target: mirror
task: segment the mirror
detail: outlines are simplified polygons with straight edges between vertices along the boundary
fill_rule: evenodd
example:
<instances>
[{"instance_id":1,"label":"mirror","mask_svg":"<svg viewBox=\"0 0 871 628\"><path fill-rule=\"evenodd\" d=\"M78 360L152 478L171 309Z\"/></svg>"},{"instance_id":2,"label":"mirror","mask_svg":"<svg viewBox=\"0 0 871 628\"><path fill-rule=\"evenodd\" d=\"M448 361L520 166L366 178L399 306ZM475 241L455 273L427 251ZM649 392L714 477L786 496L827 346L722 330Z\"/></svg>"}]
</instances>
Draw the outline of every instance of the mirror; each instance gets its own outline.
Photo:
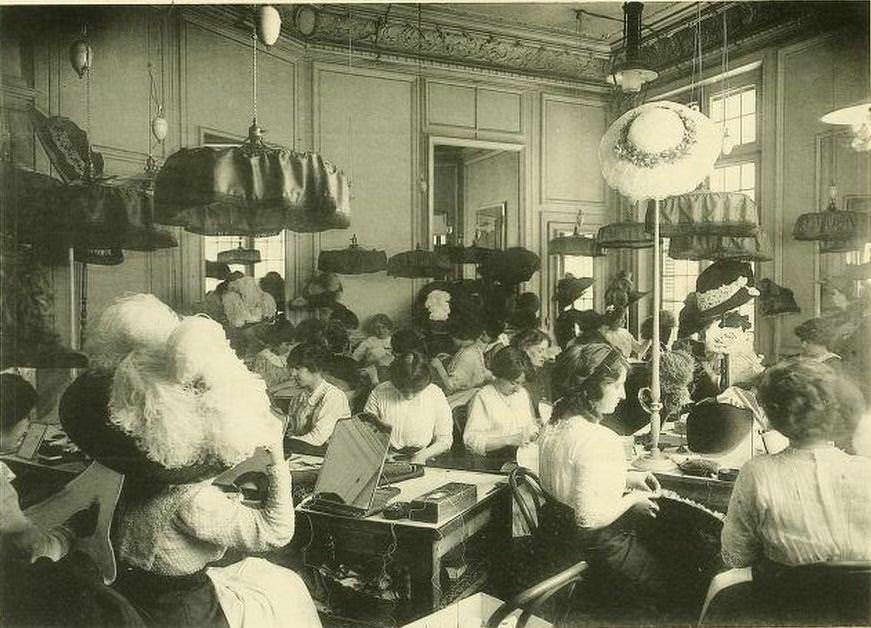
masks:
<instances>
[{"instance_id":1,"label":"mirror","mask_svg":"<svg viewBox=\"0 0 871 628\"><path fill-rule=\"evenodd\" d=\"M428 192L429 196L428 237L431 246L447 244L502 249L518 245L520 240L520 205L522 201L522 144L513 144L430 136L429 141L429 169Z\"/></svg>"}]
</instances>

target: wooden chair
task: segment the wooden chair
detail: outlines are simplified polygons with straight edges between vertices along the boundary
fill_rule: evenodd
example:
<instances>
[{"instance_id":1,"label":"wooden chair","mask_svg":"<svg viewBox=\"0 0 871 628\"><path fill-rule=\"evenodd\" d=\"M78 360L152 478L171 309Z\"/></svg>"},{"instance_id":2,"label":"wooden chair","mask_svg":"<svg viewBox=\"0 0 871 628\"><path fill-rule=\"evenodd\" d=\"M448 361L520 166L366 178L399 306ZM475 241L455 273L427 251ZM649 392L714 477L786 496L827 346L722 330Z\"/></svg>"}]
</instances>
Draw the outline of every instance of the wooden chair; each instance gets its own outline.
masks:
<instances>
[{"instance_id":1,"label":"wooden chair","mask_svg":"<svg viewBox=\"0 0 871 628\"><path fill-rule=\"evenodd\" d=\"M516 628L524 628L531 617L535 615L544 604L560 591L569 586L569 597L578 582L583 579L583 575L589 565L584 561L580 561L557 574L522 591L500 606L487 621L486 628L497 628L503 620L518 609L523 609L516 623Z\"/></svg>"},{"instance_id":2,"label":"wooden chair","mask_svg":"<svg viewBox=\"0 0 871 628\"><path fill-rule=\"evenodd\" d=\"M721 572L712 578L698 621L699 625L841 625L871 625L871 561L832 561L792 567L778 566L775 570L745 567Z\"/></svg>"},{"instance_id":3,"label":"wooden chair","mask_svg":"<svg viewBox=\"0 0 871 628\"><path fill-rule=\"evenodd\" d=\"M541 486L541 482L537 475L525 467L517 466L509 475L508 481L513 500L521 514L530 532L534 532L538 526L538 509L540 505L547 498Z\"/></svg>"}]
</instances>

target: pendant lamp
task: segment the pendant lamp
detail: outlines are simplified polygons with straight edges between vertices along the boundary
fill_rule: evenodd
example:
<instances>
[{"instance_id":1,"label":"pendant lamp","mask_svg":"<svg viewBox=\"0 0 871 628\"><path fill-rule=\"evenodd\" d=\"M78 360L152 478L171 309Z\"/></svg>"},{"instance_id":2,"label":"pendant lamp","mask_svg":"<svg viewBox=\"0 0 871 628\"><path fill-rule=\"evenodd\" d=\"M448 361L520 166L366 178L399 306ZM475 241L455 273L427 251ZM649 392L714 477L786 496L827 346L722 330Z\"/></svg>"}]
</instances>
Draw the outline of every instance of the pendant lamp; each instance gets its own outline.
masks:
<instances>
[{"instance_id":1,"label":"pendant lamp","mask_svg":"<svg viewBox=\"0 0 871 628\"><path fill-rule=\"evenodd\" d=\"M827 124L849 126L852 134L851 148L856 151L871 151L871 100L867 100L834 110L821 117L819 120Z\"/></svg>"},{"instance_id":2,"label":"pendant lamp","mask_svg":"<svg viewBox=\"0 0 871 628\"><path fill-rule=\"evenodd\" d=\"M243 265L260 263L262 261L260 251L256 249L247 248L243 247L241 237L236 248L226 250L218 252L216 257L217 263L232 264L243 264Z\"/></svg>"},{"instance_id":3,"label":"pendant lamp","mask_svg":"<svg viewBox=\"0 0 871 628\"><path fill-rule=\"evenodd\" d=\"M871 217L868 213L844 210L840 210L837 205L837 188L833 182L829 189L830 198L827 209L823 211L806 213L799 216L794 226L793 233L793 238L800 241L819 241L826 244L821 244L820 252L840 252L857 250L865 242L871 240Z\"/></svg>"},{"instance_id":4,"label":"pendant lamp","mask_svg":"<svg viewBox=\"0 0 871 628\"><path fill-rule=\"evenodd\" d=\"M654 241L652 237L647 231L644 223L633 220L631 207L627 212L627 219L601 227L597 233L596 240L601 249L645 249L653 247Z\"/></svg>"},{"instance_id":5,"label":"pendant lamp","mask_svg":"<svg viewBox=\"0 0 871 628\"><path fill-rule=\"evenodd\" d=\"M584 234L581 231L583 220L583 209L578 214L572 235L563 235L557 236L549 241L548 246L548 254L553 255L579 256L590 257L601 257L607 255L599 244L595 236Z\"/></svg>"},{"instance_id":6,"label":"pendant lamp","mask_svg":"<svg viewBox=\"0 0 871 628\"><path fill-rule=\"evenodd\" d=\"M613 67L610 74L606 77L606 81L626 92L635 93L639 92L644 84L654 80L658 77L658 73L643 62L640 55L643 3L639 2L625 2L623 6L624 16L624 25L625 55L623 61Z\"/></svg>"},{"instance_id":7,"label":"pendant lamp","mask_svg":"<svg viewBox=\"0 0 871 628\"><path fill-rule=\"evenodd\" d=\"M350 247L338 250L329 250L321 251L318 258L318 271L352 275L380 272L387 269L387 257L385 252L381 250L367 249L359 246L356 235L352 235Z\"/></svg>"},{"instance_id":8,"label":"pendant lamp","mask_svg":"<svg viewBox=\"0 0 871 628\"><path fill-rule=\"evenodd\" d=\"M350 195L348 182L343 173L316 153L302 153L264 142L262 129L257 122L257 35L252 31L252 121L245 141L239 146L224 148L203 147L180 150L168 157L155 180L155 207L157 223L183 227L190 232L206 235L272 236L286 229L305 234L350 227Z\"/></svg>"},{"instance_id":9,"label":"pendant lamp","mask_svg":"<svg viewBox=\"0 0 871 628\"><path fill-rule=\"evenodd\" d=\"M743 193L731 192L714 192L703 190L666 198L659 203L660 234L665 237L682 236L722 236L751 237L757 235L761 230L757 208L752 199ZM654 209L649 205L645 218L647 232L653 231Z\"/></svg>"},{"instance_id":10,"label":"pendant lamp","mask_svg":"<svg viewBox=\"0 0 871 628\"><path fill-rule=\"evenodd\" d=\"M402 252L388 258L386 270L389 276L405 278L421 278L444 279L451 270L451 265L448 259L436 252L423 249L418 244L415 250Z\"/></svg>"}]
</instances>

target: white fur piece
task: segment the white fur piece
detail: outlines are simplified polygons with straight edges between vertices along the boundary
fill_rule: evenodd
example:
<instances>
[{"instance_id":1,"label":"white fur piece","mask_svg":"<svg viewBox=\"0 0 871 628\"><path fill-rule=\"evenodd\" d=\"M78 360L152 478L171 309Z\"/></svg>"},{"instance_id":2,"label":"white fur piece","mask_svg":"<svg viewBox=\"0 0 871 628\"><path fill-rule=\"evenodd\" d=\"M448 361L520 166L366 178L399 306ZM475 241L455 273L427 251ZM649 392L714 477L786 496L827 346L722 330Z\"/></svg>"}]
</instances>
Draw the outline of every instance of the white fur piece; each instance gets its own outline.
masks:
<instances>
[{"instance_id":1,"label":"white fur piece","mask_svg":"<svg viewBox=\"0 0 871 628\"><path fill-rule=\"evenodd\" d=\"M450 314L450 304L451 296L448 292L440 290L434 290L427 295L425 302L425 306L429 312L429 318L433 321L446 321Z\"/></svg>"},{"instance_id":2,"label":"white fur piece","mask_svg":"<svg viewBox=\"0 0 871 628\"><path fill-rule=\"evenodd\" d=\"M179 316L169 307L152 294L139 293L127 295L117 298L101 314L98 321L91 330L84 350L89 357L91 367L100 370L113 370L131 351L141 348L155 348L163 345L180 321Z\"/></svg>"},{"instance_id":3,"label":"white fur piece","mask_svg":"<svg viewBox=\"0 0 871 628\"><path fill-rule=\"evenodd\" d=\"M276 314L277 308L273 297L260 288L257 281L254 277L242 277L229 284L227 290L222 297L225 314L230 324L234 327L241 327L247 324L259 322L266 318L271 318Z\"/></svg>"},{"instance_id":4,"label":"white fur piece","mask_svg":"<svg viewBox=\"0 0 871 628\"><path fill-rule=\"evenodd\" d=\"M204 316L191 316L184 318L168 339L166 345L167 376L177 383L183 385L213 385L219 382L231 381L249 371L231 348L224 329L220 324Z\"/></svg>"}]
</instances>

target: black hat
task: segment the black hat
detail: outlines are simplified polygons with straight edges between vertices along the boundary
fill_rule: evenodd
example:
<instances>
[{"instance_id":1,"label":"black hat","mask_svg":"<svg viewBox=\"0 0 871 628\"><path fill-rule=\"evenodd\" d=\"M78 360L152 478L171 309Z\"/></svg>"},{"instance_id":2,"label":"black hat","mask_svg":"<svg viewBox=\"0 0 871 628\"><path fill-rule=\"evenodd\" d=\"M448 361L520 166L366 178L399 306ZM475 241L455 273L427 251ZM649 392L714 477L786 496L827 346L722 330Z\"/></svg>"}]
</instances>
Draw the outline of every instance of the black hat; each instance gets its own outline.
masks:
<instances>
[{"instance_id":1,"label":"black hat","mask_svg":"<svg viewBox=\"0 0 871 628\"><path fill-rule=\"evenodd\" d=\"M576 277L570 273L566 273L565 277L557 282L556 293L553 298L557 300L559 308L564 308L583 295L584 292L594 283L594 279L590 277Z\"/></svg>"},{"instance_id":2,"label":"black hat","mask_svg":"<svg viewBox=\"0 0 871 628\"><path fill-rule=\"evenodd\" d=\"M507 286L516 285L529 280L534 273L540 268L540 257L533 252L522 247L514 247L498 251L484 260L480 267L480 276L489 281L496 281Z\"/></svg>"},{"instance_id":3,"label":"black hat","mask_svg":"<svg viewBox=\"0 0 871 628\"><path fill-rule=\"evenodd\" d=\"M761 311L764 316L769 316L790 313L800 313L801 311L796 302L792 290L781 286L770 279L766 278L759 281L758 288L760 293L759 302Z\"/></svg>"},{"instance_id":4,"label":"black hat","mask_svg":"<svg viewBox=\"0 0 871 628\"><path fill-rule=\"evenodd\" d=\"M700 317L712 319L730 310L740 307L760 293L755 287L753 270L749 263L731 260L720 260L713 263L699 274L696 283L696 300Z\"/></svg>"},{"instance_id":5,"label":"black hat","mask_svg":"<svg viewBox=\"0 0 871 628\"><path fill-rule=\"evenodd\" d=\"M712 454L727 453L743 440L753 428L754 417L752 411L724 403L720 403L713 399L707 399L695 405L688 414L686 427L688 448L695 453Z\"/></svg>"},{"instance_id":6,"label":"black hat","mask_svg":"<svg viewBox=\"0 0 871 628\"><path fill-rule=\"evenodd\" d=\"M218 474L230 467L215 459L175 469L170 469L150 459L133 438L110 421L109 414L109 403L112 387L112 373L86 371L70 384L60 400L59 413L61 423L69 438L89 456L119 473L144 479L160 484L181 484L199 481Z\"/></svg>"}]
</instances>

